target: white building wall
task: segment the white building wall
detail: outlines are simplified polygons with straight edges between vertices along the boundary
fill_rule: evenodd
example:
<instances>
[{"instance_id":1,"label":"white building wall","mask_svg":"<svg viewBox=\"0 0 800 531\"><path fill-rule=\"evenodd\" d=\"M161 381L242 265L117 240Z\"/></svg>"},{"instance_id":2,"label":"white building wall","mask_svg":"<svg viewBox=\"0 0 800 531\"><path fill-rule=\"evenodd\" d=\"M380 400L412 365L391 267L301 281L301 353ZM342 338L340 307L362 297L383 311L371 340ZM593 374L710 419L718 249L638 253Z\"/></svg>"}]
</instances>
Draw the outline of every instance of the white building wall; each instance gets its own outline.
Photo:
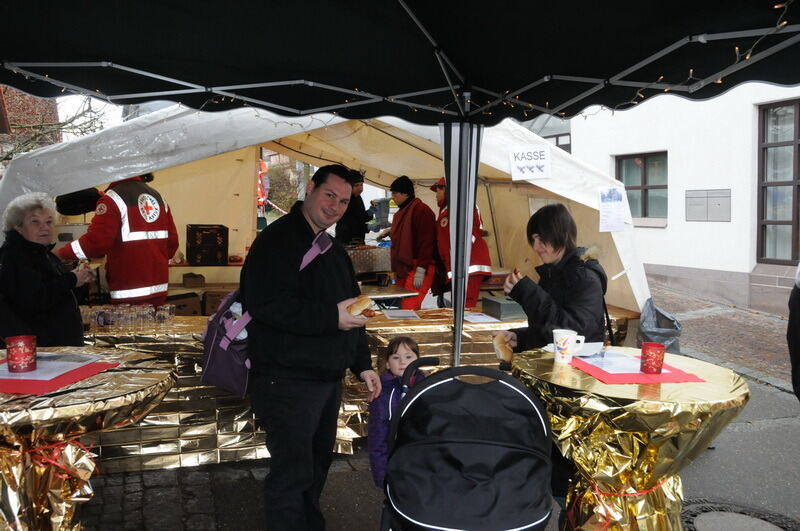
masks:
<instances>
[{"instance_id":1,"label":"white building wall","mask_svg":"<svg viewBox=\"0 0 800 531\"><path fill-rule=\"evenodd\" d=\"M800 87L787 88L758 83L747 83L736 87L715 99L692 101L669 94L652 97L631 110L613 112L595 107L586 108L583 115L571 120L572 155L615 176L615 156L664 151L668 153L668 216L665 228L637 227L634 234L643 263L731 272L751 273L756 263L758 106L765 103L800 98ZM685 222L685 194L687 190L731 189L731 222Z\"/></svg>"}]
</instances>

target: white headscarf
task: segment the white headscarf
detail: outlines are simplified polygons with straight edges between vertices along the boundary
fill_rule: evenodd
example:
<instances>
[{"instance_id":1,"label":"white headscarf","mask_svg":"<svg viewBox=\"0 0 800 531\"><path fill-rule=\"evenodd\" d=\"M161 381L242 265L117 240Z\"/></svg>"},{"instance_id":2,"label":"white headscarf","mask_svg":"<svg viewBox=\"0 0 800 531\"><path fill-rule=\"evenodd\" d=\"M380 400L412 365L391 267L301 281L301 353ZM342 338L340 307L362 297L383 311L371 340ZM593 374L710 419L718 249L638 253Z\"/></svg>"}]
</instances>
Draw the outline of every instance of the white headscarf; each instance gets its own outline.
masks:
<instances>
[{"instance_id":1,"label":"white headscarf","mask_svg":"<svg viewBox=\"0 0 800 531\"><path fill-rule=\"evenodd\" d=\"M795 284L799 289L800 287L800 262L796 271L795 278Z\"/></svg>"}]
</instances>

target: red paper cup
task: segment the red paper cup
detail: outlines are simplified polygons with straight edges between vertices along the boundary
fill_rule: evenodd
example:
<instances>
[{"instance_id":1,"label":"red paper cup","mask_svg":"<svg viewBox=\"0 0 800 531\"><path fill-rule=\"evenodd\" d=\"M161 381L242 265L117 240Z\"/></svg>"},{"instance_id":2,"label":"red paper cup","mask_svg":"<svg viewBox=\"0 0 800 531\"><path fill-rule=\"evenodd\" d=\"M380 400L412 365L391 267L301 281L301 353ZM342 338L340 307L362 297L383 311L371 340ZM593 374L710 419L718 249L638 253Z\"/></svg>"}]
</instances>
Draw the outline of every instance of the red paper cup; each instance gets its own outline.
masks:
<instances>
[{"instance_id":1,"label":"red paper cup","mask_svg":"<svg viewBox=\"0 0 800 531\"><path fill-rule=\"evenodd\" d=\"M641 364L640 369L642 373L649 374L660 374L662 371L666 347L662 344L653 342L643 342L641 349Z\"/></svg>"},{"instance_id":2,"label":"red paper cup","mask_svg":"<svg viewBox=\"0 0 800 531\"><path fill-rule=\"evenodd\" d=\"M16 373L32 371L36 369L36 336L32 335L21 335L19 336L13 336L5 338L7 354L8 371Z\"/></svg>"}]
</instances>

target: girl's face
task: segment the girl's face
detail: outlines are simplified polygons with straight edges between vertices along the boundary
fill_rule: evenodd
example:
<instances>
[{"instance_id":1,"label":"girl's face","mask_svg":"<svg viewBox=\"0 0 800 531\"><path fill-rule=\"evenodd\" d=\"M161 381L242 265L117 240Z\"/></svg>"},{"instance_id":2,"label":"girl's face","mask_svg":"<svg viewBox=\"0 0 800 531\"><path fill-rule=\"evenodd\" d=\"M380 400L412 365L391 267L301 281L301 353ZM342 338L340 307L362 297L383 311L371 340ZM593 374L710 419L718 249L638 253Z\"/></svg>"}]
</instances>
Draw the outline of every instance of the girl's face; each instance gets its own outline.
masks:
<instances>
[{"instance_id":1,"label":"girl's face","mask_svg":"<svg viewBox=\"0 0 800 531\"><path fill-rule=\"evenodd\" d=\"M412 351L406 344L400 344L395 352L389 355L387 362L387 366L392 375L400 377L402 376L405 369L410 363L417 359L417 354Z\"/></svg>"}]
</instances>

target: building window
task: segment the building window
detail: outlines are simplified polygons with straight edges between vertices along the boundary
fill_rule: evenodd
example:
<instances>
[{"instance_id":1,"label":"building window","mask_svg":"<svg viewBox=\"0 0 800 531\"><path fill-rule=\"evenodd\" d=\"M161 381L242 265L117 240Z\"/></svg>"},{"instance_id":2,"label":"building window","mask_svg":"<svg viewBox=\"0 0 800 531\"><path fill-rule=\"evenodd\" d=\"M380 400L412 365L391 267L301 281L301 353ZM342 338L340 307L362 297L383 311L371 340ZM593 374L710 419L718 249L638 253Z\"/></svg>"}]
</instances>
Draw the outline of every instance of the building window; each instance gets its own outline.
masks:
<instances>
[{"instance_id":1,"label":"building window","mask_svg":"<svg viewBox=\"0 0 800 531\"><path fill-rule=\"evenodd\" d=\"M798 170L798 153L800 145L800 100L763 106L760 109L758 193L758 262L788 264L797 263L798 255L798 191L800 184L800 176Z\"/></svg>"},{"instance_id":2,"label":"building window","mask_svg":"<svg viewBox=\"0 0 800 531\"><path fill-rule=\"evenodd\" d=\"M654 153L620 156L616 157L616 176L625 186L632 216L636 218L666 218L668 201L667 191L668 177L667 152Z\"/></svg>"},{"instance_id":3,"label":"building window","mask_svg":"<svg viewBox=\"0 0 800 531\"><path fill-rule=\"evenodd\" d=\"M543 136L544 139L560 148L568 153L571 153L571 133L566 133L564 134L559 134L547 136Z\"/></svg>"}]
</instances>

